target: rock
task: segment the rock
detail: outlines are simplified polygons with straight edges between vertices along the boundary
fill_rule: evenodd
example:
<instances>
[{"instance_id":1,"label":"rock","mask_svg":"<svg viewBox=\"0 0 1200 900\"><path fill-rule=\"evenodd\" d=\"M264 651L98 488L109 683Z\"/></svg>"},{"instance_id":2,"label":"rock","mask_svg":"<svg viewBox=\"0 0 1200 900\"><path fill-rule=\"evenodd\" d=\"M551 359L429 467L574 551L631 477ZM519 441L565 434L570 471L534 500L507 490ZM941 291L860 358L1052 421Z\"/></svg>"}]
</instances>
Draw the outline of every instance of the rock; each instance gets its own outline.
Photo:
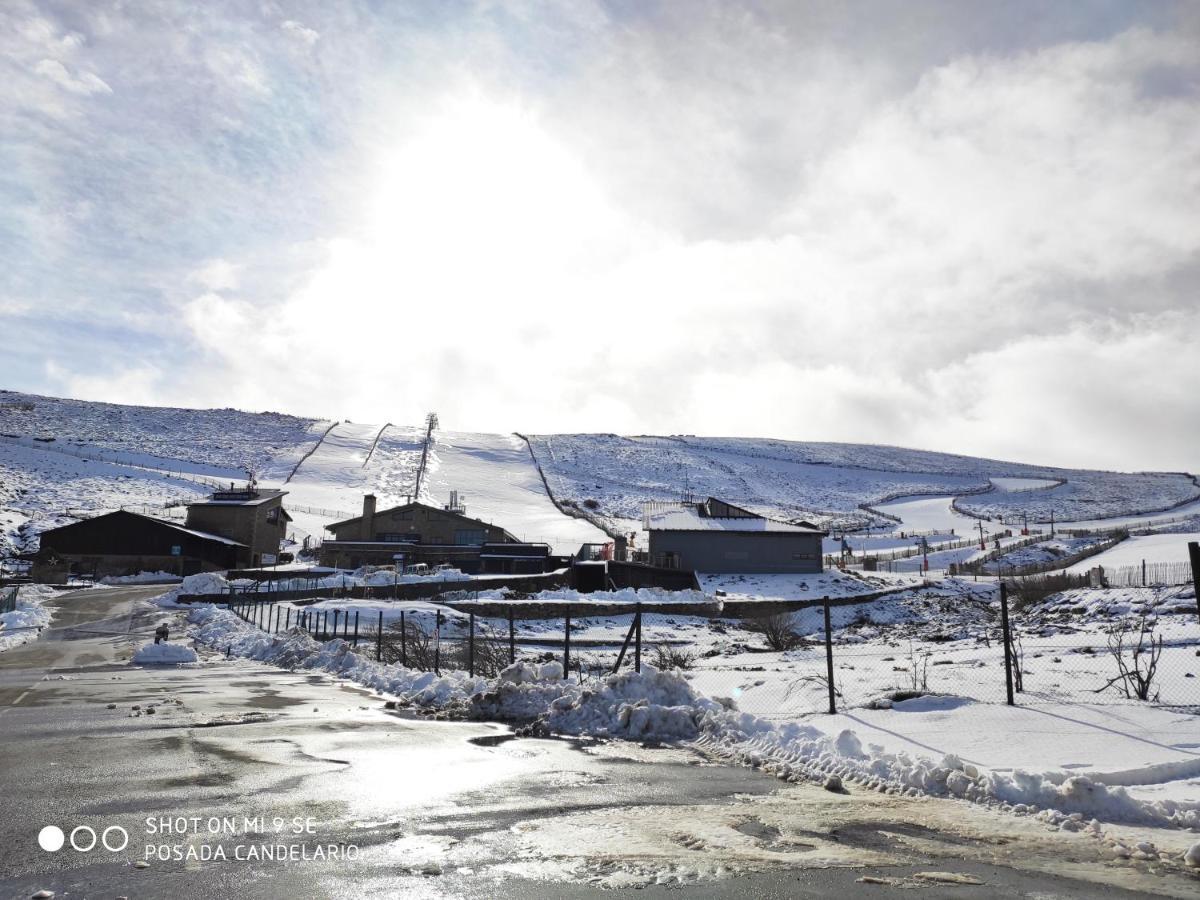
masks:
<instances>
[{"instance_id":1,"label":"rock","mask_svg":"<svg viewBox=\"0 0 1200 900\"><path fill-rule=\"evenodd\" d=\"M149 863L143 860L138 860L133 864L135 868L140 869L144 869L149 867Z\"/></svg>"},{"instance_id":2,"label":"rock","mask_svg":"<svg viewBox=\"0 0 1200 900\"><path fill-rule=\"evenodd\" d=\"M43 889L38 891L32 895L32 900L49 900L55 896L55 892L53 891Z\"/></svg>"},{"instance_id":3,"label":"rock","mask_svg":"<svg viewBox=\"0 0 1200 900\"><path fill-rule=\"evenodd\" d=\"M112 710L110 709L114 709L118 706L114 703L109 703L111 704L107 704L106 708Z\"/></svg>"},{"instance_id":4,"label":"rock","mask_svg":"<svg viewBox=\"0 0 1200 900\"><path fill-rule=\"evenodd\" d=\"M831 774L826 779L823 786L825 790L836 793L848 793L844 786L841 777L835 774Z\"/></svg>"},{"instance_id":5,"label":"rock","mask_svg":"<svg viewBox=\"0 0 1200 900\"><path fill-rule=\"evenodd\" d=\"M1184 855L1183 860L1186 865L1193 868L1200 868L1200 843L1195 843Z\"/></svg>"}]
</instances>

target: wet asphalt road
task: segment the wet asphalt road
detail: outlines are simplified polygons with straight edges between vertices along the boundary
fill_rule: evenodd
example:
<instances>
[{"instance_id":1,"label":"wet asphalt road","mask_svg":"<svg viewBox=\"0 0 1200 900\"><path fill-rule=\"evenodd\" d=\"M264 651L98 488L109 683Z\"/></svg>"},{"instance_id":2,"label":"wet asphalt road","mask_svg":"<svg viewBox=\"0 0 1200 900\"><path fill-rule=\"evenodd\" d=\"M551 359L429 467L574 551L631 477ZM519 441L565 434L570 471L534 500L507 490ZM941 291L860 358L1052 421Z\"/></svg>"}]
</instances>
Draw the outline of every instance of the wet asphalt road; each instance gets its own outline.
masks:
<instances>
[{"instance_id":1,"label":"wet asphalt road","mask_svg":"<svg viewBox=\"0 0 1200 900\"><path fill-rule=\"evenodd\" d=\"M44 888L61 897L580 897L601 895L726 897L911 896L915 872L944 871L977 877L981 885L918 882L920 896L1132 897L1145 895L1057 876L1055 862L1035 864L1015 849L1028 835L965 837L952 831L956 813L933 800L943 824L913 825L913 811L892 801L834 797L815 788L788 786L752 770L710 764L688 751L556 740L515 739L506 728L485 723L437 722L389 713L371 692L318 675L209 656L200 667L151 669L129 666L130 653L167 616L139 602L162 589L90 590L57 598L55 621L39 640L0 655L0 897L27 897ZM36 836L47 824L73 831L80 845L108 830L112 845L128 834L127 848L43 851ZM1069 844L1062 859L1064 874L1077 875L1091 865L1086 845ZM247 858L259 848L281 846L293 855L337 854L339 858L280 861ZM1133 885L1185 897L1198 883L1162 878ZM884 876L897 884L862 884L863 875Z\"/></svg>"}]
</instances>

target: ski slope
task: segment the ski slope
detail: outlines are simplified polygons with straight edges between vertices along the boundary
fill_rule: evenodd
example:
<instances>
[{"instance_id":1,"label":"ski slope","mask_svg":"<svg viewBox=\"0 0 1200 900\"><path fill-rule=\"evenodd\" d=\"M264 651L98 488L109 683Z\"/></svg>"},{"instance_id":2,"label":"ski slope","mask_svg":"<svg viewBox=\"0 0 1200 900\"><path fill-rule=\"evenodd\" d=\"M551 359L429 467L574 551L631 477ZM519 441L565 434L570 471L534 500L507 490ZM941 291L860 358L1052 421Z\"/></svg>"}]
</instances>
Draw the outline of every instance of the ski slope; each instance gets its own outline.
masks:
<instances>
[{"instance_id":1,"label":"ski slope","mask_svg":"<svg viewBox=\"0 0 1200 900\"><path fill-rule=\"evenodd\" d=\"M1090 557L1066 570L1073 573L1085 573L1097 566L1108 568L1139 565L1144 561L1149 564L1156 563L1185 563L1189 561L1187 543L1194 541L1200 542L1200 533L1167 533L1130 537L1103 553Z\"/></svg>"},{"instance_id":2,"label":"ski slope","mask_svg":"<svg viewBox=\"0 0 1200 900\"><path fill-rule=\"evenodd\" d=\"M422 498L441 506L448 501L450 490L457 490L466 497L467 515L499 525L525 541L550 543L555 553L575 553L583 543L598 543L610 540L602 531L586 521L567 516L560 512L549 497L525 442L515 435L459 432L437 432L422 488Z\"/></svg>"}]
</instances>

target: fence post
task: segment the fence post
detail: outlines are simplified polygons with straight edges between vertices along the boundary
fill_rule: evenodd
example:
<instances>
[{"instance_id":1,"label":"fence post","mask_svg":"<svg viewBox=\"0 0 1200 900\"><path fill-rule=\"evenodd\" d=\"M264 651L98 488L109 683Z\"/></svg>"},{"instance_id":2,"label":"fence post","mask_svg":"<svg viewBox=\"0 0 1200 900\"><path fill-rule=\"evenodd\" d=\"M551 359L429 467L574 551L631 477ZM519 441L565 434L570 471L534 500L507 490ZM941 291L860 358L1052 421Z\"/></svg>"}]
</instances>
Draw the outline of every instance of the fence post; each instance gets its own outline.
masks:
<instances>
[{"instance_id":1,"label":"fence post","mask_svg":"<svg viewBox=\"0 0 1200 900\"><path fill-rule=\"evenodd\" d=\"M405 611L401 610L400 617L401 645L401 662L402 666L407 667L406 640Z\"/></svg>"},{"instance_id":2,"label":"fence post","mask_svg":"<svg viewBox=\"0 0 1200 900\"><path fill-rule=\"evenodd\" d=\"M1194 596L1197 607L1197 613L1200 617L1200 542L1193 541L1188 543L1188 547L1194 591Z\"/></svg>"},{"instance_id":3,"label":"fence post","mask_svg":"<svg viewBox=\"0 0 1200 900\"><path fill-rule=\"evenodd\" d=\"M829 709L829 714L836 714L833 652L831 626L831 621L829 597L824 597L823 602L823 613L827 670Z\"/></svg>"},{"instance_id":4,"label":"fence post","mask_svg":"<svg viewBox=\"0 0 1200 900\"><path fill-rule=\"evenodd\" d=\"M474 612L469 612L469 639L468 643L469 671L469 677L474 677L475 673L475 616Z\"/></svg>"},{"instance_id":5,"label":"fence post","mask_svg":"<svg viewBox=\"0 0 1200 900\"><path fill-rule=\"evenodd\" d=\"M290 630L292 610L289 607L286 612L285 630Z\"/></svg>"},{"instance_id":6,"label":"fence post","mask_svg":"<svg viewBox=\"0 0 1200 900\"><path fill-rule=\"evenodd\" d=\"M1141 562L1142 574L1142 585L1144 588L1147 584L1147 570L1146 561L1144 558Z\"/></svg>"},{"instance_id":7,"label":"fence post","mask_svg":"<svg viewBox=\"0 0 1200 900\"><path fill-rule=\"evenodd\" d=\"M513 610L511 605L509 605L508 612L509 638L509 665L515 664L515 631Z\"/></svg>"},{"instance_id":8,"label":"fence post","mask_svg":"<svg viewBox=\"0 0 1200 900\"><path fill-rule=\"evenodd\" d=\"M355 613L353 639L353 645L357 650L359 635L359 611L357 609Z\"/></svg>"},{"instance_id":9,"label":"fence post","mask_svg":"<svg viewBox=\"0 0 1200 900\"><path fill-rule=\"evenodd\" d=\"M383 612L381 608L378 612L378 624L376 645L377 657L377 662L382 662L382 642L383 620Z\"/></svg>"},{"instance_id":10,"label":"fence post","mask_svg":"<svg viewBox=\"0 0 1200 900\"><path fill-rule=\"evenodd\" d=\"M1007 704L1011 706L1015 705L1014 696L1011 651L1011 641L1007 589L1007 585L1001 580L999 587L1000 591L1003 635Z\"/></svg>"},{"instance_id":11,"label":"fence post","mask_svg":"<svg viewBox=\"0 0 1200 900\"><path fill-rule=\"evenodd\" d=\"M635 608L635 671L640 673L641 669L642 617L641 605L639 601Z\"/></svg>"},{"instance_id":12,"label":"fence post","mask_svg":"<svg viewBox=\"0 0 1200 900\"><path fill-rule=\"evenodd\" d=\"M564 679L568 678L570 661L570 632L571 624L569 610L565 617L565 634L563 663L564 675Z\"/></svg>"},{"instance_id":13,"label":"fence post","mask_svg":"<svg viewBox=\"0 0 1200 900\"><path fill-rule=\"evenodd\" d=\"M435 616L435 643L434 664L435 674L440 675L440 628L442 620L442 614L440 610L437 610Z\"/></svg>"}]
</instances>

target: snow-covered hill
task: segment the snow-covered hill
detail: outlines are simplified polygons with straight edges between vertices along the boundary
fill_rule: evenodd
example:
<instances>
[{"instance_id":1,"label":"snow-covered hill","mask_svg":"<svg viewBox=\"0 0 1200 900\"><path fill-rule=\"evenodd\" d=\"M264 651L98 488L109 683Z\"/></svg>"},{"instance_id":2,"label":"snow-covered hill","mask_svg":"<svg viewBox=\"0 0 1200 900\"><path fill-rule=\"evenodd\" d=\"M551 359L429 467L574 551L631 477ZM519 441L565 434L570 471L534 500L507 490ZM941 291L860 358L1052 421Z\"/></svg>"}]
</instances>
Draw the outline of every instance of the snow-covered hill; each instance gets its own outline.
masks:
<instances>
[{"instance_id":1,"label":"snow-covered hill","mask_svg":"<svg viewBox=\"0 0 1200 900\"><path fill-rule=\"evenodd\" d=\"M835 526L886 524L892 529L973 532L976 515L1041 518L1053 510L1059 522L1157 511L1198 499L1200 490L1190 476L1166 473L1118 473L1061 469L890 447L738 438L632 437L598 434L519 436L435 431L419 496L426 502L445 504L452 489L466 495L469 513L497 523L526 540L551 542L559 553L605 537L592 521L614 531L638 530L642 502L712 494L781 518L804 518ZM287 489L295 537L321 539L327 523L358 514L364 493L374 492L382 509L415 494L425 434L423 426L305 419L273 413L121 406L0 391L0 552L36 547L36 534L47 527L121 506L157 507L198 497L218 481L242 480L252 470L263 484ZM888 501L928 494L930 499Z\"/></svg>"},{"instance_id":2,"label":"snow-covered hill","mask_svg":"<svg viewBox=\"0 0 1200 900\"><path fill-rule=\"evenodd\" d=\"M560 500L584 504L605 518L629 527L638 518L643 500L680 498L681 494L714 495L782 518L806 518L840 526L879 520L861 507L904 495L925 494L964 495L955 505L966 514L990 517L1026 514L1037 521L1053 512L1059 522L1164 510L1200 497L1200 488L1190 476L1170 473L1121 473L1064 469L881 446L739 438L655 437L578 434L530 436L530 443L552 489ZM939 528L948 524L940 520L916 527Z\"/></svg>"}]
</instances>

